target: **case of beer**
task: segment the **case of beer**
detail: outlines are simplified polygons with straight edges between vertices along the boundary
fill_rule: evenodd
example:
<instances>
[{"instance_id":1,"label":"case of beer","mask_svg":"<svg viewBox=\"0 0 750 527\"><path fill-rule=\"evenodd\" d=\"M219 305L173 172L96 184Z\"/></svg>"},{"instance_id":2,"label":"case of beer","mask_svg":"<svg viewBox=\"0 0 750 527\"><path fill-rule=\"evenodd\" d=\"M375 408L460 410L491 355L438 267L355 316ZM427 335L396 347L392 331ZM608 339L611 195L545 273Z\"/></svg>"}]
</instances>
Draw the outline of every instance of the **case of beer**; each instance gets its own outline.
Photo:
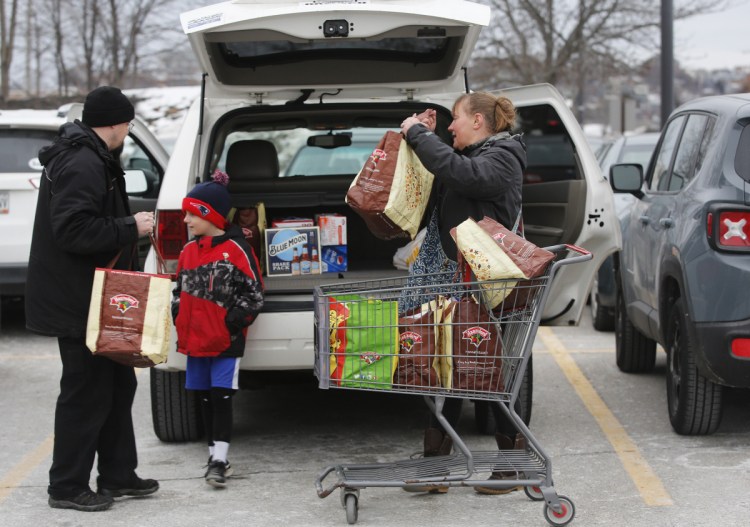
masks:
<instances>
[{"instance_id":1,"label":"case of beer","mask_svg":"<svg viewBox=\"0 0 750 527\"><path fill-rule=\"evenodd\" d=\"M318 227L299 227L297 228L275 228L267 229L265 233L266 275L271 276L285 275L292 276L298 276L312 274L319 274L321 270L320 256L321 250L319 242L320 234Z\"/></svg>"},{"instance_id":2,"label":"case of beer","mask_svg":"<svg viewBox=\"0 0 750 527\"><path fill-rule=\"evenodd\" d=\"M322 272L326 273L347 271L348 267L347 244L347 227L346 216L339 214L320 214L315 216L317 224L320 229L321 261Z\"/></svg>"}]
</instances>

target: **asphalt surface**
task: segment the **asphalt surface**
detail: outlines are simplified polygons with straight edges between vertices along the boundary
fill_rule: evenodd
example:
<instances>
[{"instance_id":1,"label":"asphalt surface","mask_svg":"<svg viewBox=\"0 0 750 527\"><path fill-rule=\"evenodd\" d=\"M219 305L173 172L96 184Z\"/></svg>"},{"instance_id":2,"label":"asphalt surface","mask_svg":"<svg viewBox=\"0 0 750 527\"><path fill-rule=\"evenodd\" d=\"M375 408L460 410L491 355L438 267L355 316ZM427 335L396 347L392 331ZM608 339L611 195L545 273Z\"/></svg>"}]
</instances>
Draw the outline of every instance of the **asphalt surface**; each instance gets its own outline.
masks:
<instances>
[{"instance_id":1,"label":"asphalt surface","mask_svg":"<svg viewBox=\"0 0 750 527\"><path fill-rule=\"evenodd\" d=\"M139 475L160 480L160 492L145 498L121 498L108 512L90 513L52 509L47 506L46 483L51 456L53 415L60 370L56 341L26 333L18 306L4 304L0 337L0 446L0 526L176 526L331 526L348 524L338 491L322 500L315 491L316 476L331 464L387 462L408 458L419 450L426 411L420 397L349 390L318 390L312 374L237 394L235 408L235 432L229 456L236 473L226 490L216 490L202 481L208 451L202 443L166 444L154 437L151 421L148 370L140 370L134 414L140 460ZM728 390L722 426L714 436L686 437L673 434L666 415L663 353L658 354L656 371L646 375L624 375L614 366L614 334L593 331L587 315L577 328L541 328L534 350L535 397L530 430L552 458L555 489L575 502L576 514L571 526L748 526L750 505L750 393L744 390ZM367 488L360 491L358 526L544 526L543 503L529 500L522 491L502 496L480 496L470 488L452 488L446 495L410 494L397 488ZM493 450L494 439L475 432L472 405L467 401L458 432L473 450Z\"/></svg>"}]
</instances>

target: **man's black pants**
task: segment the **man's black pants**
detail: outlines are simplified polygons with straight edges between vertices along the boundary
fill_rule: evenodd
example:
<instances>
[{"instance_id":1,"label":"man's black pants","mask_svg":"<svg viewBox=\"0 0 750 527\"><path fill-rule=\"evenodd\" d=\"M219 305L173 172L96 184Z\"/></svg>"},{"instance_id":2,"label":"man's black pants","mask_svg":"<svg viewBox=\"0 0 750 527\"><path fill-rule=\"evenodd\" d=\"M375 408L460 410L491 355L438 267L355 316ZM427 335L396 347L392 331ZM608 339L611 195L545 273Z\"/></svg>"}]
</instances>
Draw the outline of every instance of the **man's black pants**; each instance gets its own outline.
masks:
<instances>
[{"instance_id":1,"label":"man's black pants","mask_svg":"<svg viewBox=\"0 0 750 527\"><path fill-rule=\"evenodd\" d=\"M62 365L62 373L55 415L53 462L49 472L50 480L48 494L57 499L73 497L88 489L94 458L98 453L98 485L111 488L125 488L134 481L137 457L131 410L137 384L134 370L103 357L93 356L86 346L84 339L58 338Z\"/></svg>"}]
</instances>

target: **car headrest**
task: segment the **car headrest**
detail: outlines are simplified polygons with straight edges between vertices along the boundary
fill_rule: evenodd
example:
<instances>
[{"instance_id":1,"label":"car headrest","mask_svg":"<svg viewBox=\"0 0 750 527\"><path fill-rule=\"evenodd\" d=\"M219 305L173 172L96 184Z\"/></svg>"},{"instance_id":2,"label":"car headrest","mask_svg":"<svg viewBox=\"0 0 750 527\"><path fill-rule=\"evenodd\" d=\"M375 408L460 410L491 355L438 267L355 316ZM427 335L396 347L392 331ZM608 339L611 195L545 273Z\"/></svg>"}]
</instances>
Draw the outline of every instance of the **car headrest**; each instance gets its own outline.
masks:
<instances>
[{"instance_id":1,"label":"car headrest","mask_svg":"<svg viewBox=\"0 0 750 527\"><path fill-rule=\"evenodd\" d=\"M232 144L227 152L226 171L230 179L230 187L233 182L264 179L276 179L279 174L279 165L277 152L273 143L265 140L242 140Z\"/></svg>"}]
</instances>

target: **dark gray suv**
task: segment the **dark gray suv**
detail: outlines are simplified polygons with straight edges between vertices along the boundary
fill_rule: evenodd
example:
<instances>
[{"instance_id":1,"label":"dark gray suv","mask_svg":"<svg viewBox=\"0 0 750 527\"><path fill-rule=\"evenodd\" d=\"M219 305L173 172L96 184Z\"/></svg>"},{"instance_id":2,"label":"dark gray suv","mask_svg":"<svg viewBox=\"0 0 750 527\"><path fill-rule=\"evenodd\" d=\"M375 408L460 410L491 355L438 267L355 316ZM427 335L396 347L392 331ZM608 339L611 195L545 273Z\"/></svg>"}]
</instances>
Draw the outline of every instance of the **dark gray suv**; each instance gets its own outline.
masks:
<instances>
[{"instance_id":1,"label":"dark gray suv","mask_svg":"<svg viewBox=\"0 0 750 527\"><path fill-rule=\"evenodd\" d=\"M711 434L719 427L722 411L722 386L750 388L750 168L750 93L701 98L685 104L674 111L664 129L645 176L640 165L617 165L612 168L610 180L615 192L629 192L637 198L623 226L623 248L617 263L618 299L616 310L616 356L619 369L630 373L651 371L654 366L657 342L667 351L667 386L669 419L674 429L679 434Z\"/></svg>"}]
</instances>

